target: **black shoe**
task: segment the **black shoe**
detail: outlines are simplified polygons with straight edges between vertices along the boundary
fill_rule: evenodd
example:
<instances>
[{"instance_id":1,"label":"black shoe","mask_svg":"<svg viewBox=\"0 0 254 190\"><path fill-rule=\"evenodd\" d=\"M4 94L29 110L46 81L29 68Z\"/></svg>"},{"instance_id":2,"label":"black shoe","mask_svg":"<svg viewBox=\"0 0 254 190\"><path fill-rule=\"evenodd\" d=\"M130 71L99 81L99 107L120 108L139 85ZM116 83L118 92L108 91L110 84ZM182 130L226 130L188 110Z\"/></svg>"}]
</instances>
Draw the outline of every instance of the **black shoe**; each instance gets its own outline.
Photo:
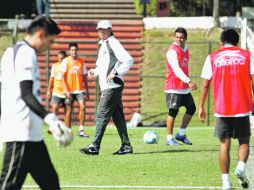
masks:
<instances>
[{"instance_id":1,"label":"black shoe","mask_svg":"<svg viewBox=\"0 0 254 190\"><path fill-rule=\"evenodd\" d=\"M128 145L125 145L123 146L117 151L112 154L115 155L120 155L129 154L133 153L133 151L132 147Z\"/></svg>"},{"instance_id":2,"label":"black shoe","mask_svg":"<svg viewBox=\"0 0 254 190\"><path fill-rule=\"evenodd\" d=\"M99 155L99 148L94 147L93 145L90 145L84 148L80 148L80 152L84 154L91 155Z\"/></svg>"}]
</instances>

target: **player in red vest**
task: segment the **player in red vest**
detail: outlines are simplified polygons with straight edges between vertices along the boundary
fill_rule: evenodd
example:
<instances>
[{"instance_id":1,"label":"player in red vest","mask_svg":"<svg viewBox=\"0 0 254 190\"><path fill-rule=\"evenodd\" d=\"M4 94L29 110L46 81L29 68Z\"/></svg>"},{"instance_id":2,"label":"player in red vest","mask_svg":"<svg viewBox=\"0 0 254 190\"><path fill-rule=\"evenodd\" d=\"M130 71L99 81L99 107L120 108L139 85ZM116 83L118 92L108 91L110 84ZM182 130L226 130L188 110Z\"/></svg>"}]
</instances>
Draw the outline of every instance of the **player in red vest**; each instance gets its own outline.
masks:
<instances>
[{"instance_id":1,"label":"player in red vest","mask_svg":"<svg viewBox=\"0 0 254 190\"><path fill-rule=\"evenodd\" d=\"M220 142L220 147L219 158L223 184L222 189L227 190L231 190L232 186L229 177L230 155L231 138L235 138L239 140L238 163L234 174L238 177L239 181L243 188L248 188L249 184L248 180L245 174L245 165L247 161L249 153L250 129L249 113L253 111L251 79L254 81L254 67L250 52L242 49L236 46L239 41L239 35L234 29L227 29L222 32L220 38L222 46L220 49L210 54L205 61L201 76L203 79L200 97L200 103L198 116L201 121L205 121L205 110L204 108L206 99L210 85L211 79L213 82L214 114L216 119L215 130L215 136L219 138Z\"/></svg>"},{"instance_id":2,"label":"player in red vest","mask_svg":"<svg viewBox=\"0 0 254 190\"><path fill-rule=\"evenodd\" d=\"M180 145L176 140L180 141L188 145L193 145L187 138L185 133L188 125L190 121L196 110L195 103L191 94L189 90L196 90L197 88L196 84L191 81L189 77L188 66L189 58L189 54L188 49L186 44L187 36L187 31L183 28L180 27L175 30L174 39L174 43L169 47L166 55L167 57L166 62L167 72L166 77L166 81L164 91L166 94L166 101L169 111L167 121L167 145ZM181 106L186 107L186 112L184 116L181 124L180 129L175 138L173 138L173 128L175 119Z\"/></svg>"}]
</instances>

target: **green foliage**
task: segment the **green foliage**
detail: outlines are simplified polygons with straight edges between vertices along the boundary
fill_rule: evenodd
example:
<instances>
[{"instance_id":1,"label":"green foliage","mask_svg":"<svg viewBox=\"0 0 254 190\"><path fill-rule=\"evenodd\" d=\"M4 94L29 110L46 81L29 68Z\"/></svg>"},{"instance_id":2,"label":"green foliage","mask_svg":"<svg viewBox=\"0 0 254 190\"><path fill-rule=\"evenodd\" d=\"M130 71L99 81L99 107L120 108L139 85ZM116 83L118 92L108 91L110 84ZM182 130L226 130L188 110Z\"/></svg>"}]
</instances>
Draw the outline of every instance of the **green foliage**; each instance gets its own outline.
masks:
<instances>
[{"instance_id":1,"label":"green foliage","mask_svg":"<svg viewBox=\"0 0 254 190\"><path fill-rule=\"evenodd\" d=\"M157 0L150 0L150 4L147 4L147 15L154 16L156 15L157 4ZM135 9L137 14L140 15L144 14L143 13L143 4L140 4L140 0L134 0Z\"/></svg>"},{"instance_id":2,"label":"green foliage","mask_svg":"<svg viewBox=\"0 0 254 190\"><path fill-rule=\"evenodd\" d=\"M181 0L183 1L177 0L170 0L171 7L170 11L170 15L173 16L212 16L213 10L213 0ZM219 15L222 16L235 16L237 12L241 12L242 7L245 6L253 6L253 1L247 0L222 0L224 1L219 1Z\"/></svg>"}]
</instances>

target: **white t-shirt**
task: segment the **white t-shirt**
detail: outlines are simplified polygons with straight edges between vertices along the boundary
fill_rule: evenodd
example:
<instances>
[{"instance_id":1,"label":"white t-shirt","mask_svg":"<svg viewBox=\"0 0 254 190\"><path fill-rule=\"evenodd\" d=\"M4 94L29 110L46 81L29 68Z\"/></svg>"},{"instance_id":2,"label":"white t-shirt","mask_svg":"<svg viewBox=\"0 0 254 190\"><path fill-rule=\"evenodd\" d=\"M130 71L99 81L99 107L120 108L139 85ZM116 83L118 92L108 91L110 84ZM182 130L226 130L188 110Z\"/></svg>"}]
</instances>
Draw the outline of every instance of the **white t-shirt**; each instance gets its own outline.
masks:
<instances>
[{"instance_id":1,"label":"white t-shirt","mask_svg":"<svg viewBox=\"0 0 254 190\"><path fill-rule=\"evenodd\" d=\"M1 64L1 78L0 78L2 86L1 93L1 106L2 114L1 112L0 131L0 142L25 141L41 141L43 138L43 134L42 127L43 123L42 119L33 112L30 109L21 98L20 81L31 80L33 81L33 94L39 102L41 101L40 94L39 67L38 69L36 51L25 42L23 40L22 42L18 42L23 44L19 49L16 55L15 62L13 63L14 54L13 53L13 48L8 48L4 53L2 57Z\"/></svg>"}]
</instances>

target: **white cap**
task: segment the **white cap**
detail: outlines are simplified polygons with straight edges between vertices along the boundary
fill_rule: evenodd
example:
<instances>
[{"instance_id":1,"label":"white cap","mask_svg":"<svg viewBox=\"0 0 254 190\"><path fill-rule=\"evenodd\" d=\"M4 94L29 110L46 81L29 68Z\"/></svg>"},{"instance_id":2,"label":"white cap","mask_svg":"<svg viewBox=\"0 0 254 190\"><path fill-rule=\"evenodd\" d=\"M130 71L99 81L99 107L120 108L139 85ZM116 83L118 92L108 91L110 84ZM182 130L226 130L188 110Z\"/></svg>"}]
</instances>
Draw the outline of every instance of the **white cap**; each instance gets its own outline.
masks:
<instances>
[{"instance_id":1,"label":"white cap","mask_svg":"<svg viewBox=\"0 0 254 190\"><path fill-rule=\"evenodd\" d=\"M108 20L102 20L98 22L96 29L100 29L98 28L105 29L112 28L112 23Z\"/></svg>"}]
</instances>

